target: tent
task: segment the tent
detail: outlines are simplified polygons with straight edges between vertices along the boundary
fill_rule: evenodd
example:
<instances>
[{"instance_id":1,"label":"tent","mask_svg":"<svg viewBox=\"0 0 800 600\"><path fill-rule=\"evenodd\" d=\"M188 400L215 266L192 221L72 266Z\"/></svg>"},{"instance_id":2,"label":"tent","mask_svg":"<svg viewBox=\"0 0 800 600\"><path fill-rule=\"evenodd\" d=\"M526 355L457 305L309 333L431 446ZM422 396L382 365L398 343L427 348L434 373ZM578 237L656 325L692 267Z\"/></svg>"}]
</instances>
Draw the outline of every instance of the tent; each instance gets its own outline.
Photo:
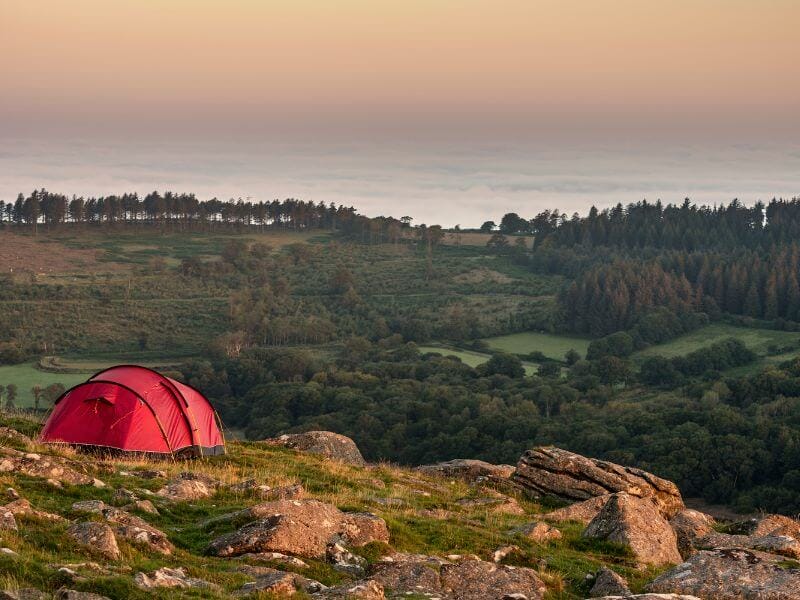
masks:
<instances>
[{"instance_id":1,"label":"tent","mask_svg":"<svg viewBox=\"0 0 800 600\"><path fill-rule=\"evenodd\" d=\"M41 441L47 443L64 443L90 449L143 453L165 457L180 457L224 454L225 447L218 416L209 402L198 390L144 367L132 365L120 365L101 371L87 381L68 390L57 400L40 436Z\"/></svg>"}]
</instances>

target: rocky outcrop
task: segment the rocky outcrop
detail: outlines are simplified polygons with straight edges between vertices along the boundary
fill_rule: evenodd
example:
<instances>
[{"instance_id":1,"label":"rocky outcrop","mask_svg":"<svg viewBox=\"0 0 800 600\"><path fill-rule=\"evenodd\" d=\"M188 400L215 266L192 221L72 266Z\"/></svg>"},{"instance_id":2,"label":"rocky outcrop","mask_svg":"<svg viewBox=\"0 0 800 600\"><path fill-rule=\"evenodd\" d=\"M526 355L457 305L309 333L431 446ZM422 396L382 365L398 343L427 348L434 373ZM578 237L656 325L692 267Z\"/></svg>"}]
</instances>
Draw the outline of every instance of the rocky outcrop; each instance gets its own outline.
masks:
<instances>
[{"instance_id":1,"label":"rocky outcrop","mask_svg":"<svg viewBox=\"0 0 800 600\"><path fill-rule=\"evenodd\" d=\"M790 600L798 598L800 587L800 569L789 567L782 562L780 557L762 552L740 549L719 549L698 552L685 562L664 573L647 586L648 591L653 592L686 594L716 600Z\"/></svg>"},{"instance_id":2,"label":"rocky outcrop","mask_svg":"<svg viewBox=\"0 0 800 600\"><path fill-rule=\"evenodd\" d=\"M458 499L456 503L460 506L466 509L484 509L489 512L518 515L524 515L525 511L520 505L515 498L501 494L496 494L489 497L467 498Z\"/></svg>"},{"instance_id":3,"label":"rocky outcrop","mask_svg":"<svg viewBox=\"0 0 800 600\"><path fill-rule=\"evenodd\" d=\"M13 513L9 510L4 508L0 508L0 531L6 530L17 531L18 527L16 519Z\"/></svg>"},{"instance_id":4,"label":"rocky outcrop","mask_svg":"<svg viewBox=\"0 0 800 600\"><path fill-rule=\"evenodd\" d=\"M697 540L712 533L715 520L710 516L698 511L690 509L685 509L677 513L669 522L676 534L679 552L684 559L691 555L695 550L695 545Z\"/></svg>"},{"instance_id":5,"label":"rocky outcrop","mask_svg":"<svg viewBox=\"0 0 800 600\"><path fill-rule=\"evenodd\" d=\"M620 575L606 567L602 567L595 575L594 582L589 594L591 598L614 596L629 596L631 593L626 580Z\"/></svg>"},{"instance_id":6,"label":"rocky outcrop","mask_svg":"<svg viewBox=\"0 0 800 600\"><path fill-rule=\"evenodd\" d=\"M156 492L157 495L170 501L179 502L191 501L209 497L214 494L220 482L212 478L191 472L183 472L176 478L170 481L163 487Z\"/></svg>"},{"instance_id":7,"label":"rocky outcrop","mask_svg":"<svg viewBox=\"0 0 800 600\"><path fill-rule=\"evenodd\" d=\"M583 537L603 539L623 544L629 547L638 561L644 564L660 565L680 563L682 559L677 547L677 538L669 523L662 517L653 498L641 498L621 492L612 495L599 514L589 524L583 532Z\"/></svg>"},{"instance_id":8,"label":"rocky outcrop","mask_svg":"<svg viewBox=\"0 0 800 600\"><path fill-rule=\"evenodd\" d=\"M432 476L461 479L470 482L501 481L508 480L516 469L510 465L496 465L479 460L471 459L455 459L449 461L415 467L415 470Z\"/></svg>"},{"instance_id":9,"label":"rocky outcrop","mask_svg":"<svg viewBox=\"0 0 800 600\"><path fill-rule=\"evenodd\" d=\"M561 531L552 526L542 522L532 522L513 529L509 532L513 535L518 534L537 543L544 543L552 540L561 539L562 535Z\"/></svg>"},{"instance_id":10,"label":"rocky outcrop","mask_svg":"<svg viewBox=\"0 0 800 600\"><path fill-rule=\"evenodd\" d=\"M625 492L632 496L654 498L661 513L668 519L684 508L680 492L675 484L643 470L583 456L554 447L539 447L525 452L519 461L512 480L530 494L536 497L553 497L575 502L616 492Z\"/></svg>"},{"instance_id":11,"label":"rocky outcrop","mask_svg":"<svg viewBox=\"0 0 800 600\"><path fill-rule=\"evenodd\" d=\"M114 532L110 526L104 523L89 521L75 524L71 526L67 529L68 536L81 546L91 551L99 554L109 560L118 560L121 555Z\"/></svg>"},{"instance_id":12,"label":"rocky outcrop","mask_svg":"<svg viewBox=\"0 0 800 600\"><path fill-rule=\"evenodd\" d=\"M533 569L496 564L475 558L458 558L453 562L427 556L399 554L387 557L372 567L370 579L378 582L394 596L414 595L440 597L456 600L500 600L504 598L526 598L530 600L540 600L544 595L545 585Z\"/></svg>"},{"instance_id":13,"label":"rocky outcrop","mask_svg":"<svg viewBox=\"0 0 800 600\"><path fill-rule=\"evenodd\" d=\"M52 596L34 588L23 588L21 589L9 589L0 591L0 600L51 600Z\"/></svg>"},{"instance_id":14,"label":"rocky outcrop","mask_svg":"<svg viewBox=\"0 0 800 600\"><path fill-rule=\"evenodd\" d=\"M116 535L127 540L132 543L140 545L160 554L170 555L174 549L165 533L150 525L144 520L121 509L105 505L105 503L99 500L75 502L72 506L73 511L99 514L111 525Z\"/></svg>"},{"instance_id":15,"label":"rocky outcrop","mask_svg":"<svg viewBox=\"0 0 800 600\"><path fill-rule=\"evenodd\" d=\"M276 552L310 558L324 558L327 546L340 540L351 546L359 546L374 541L388 541L388 530L384 521L377 516L367 513L344 513L334 506L317 500L281 500L253 506L239 514L239 518L259 519L236 531L213 540L207 549L208 553L218 556L235 556L247 553Z\"/></svg>"},{"instance_id":16,"label":"rocky outcrop","mask_svg":"<svg viewBox=\"0 0 800 600\"><path fill-rule=\"evenodd\" d=\"M343 435L327 431L311 431L303 433L282 435L276 438L264 440L265 445L282 446L299 451L322 455L327 458L352 465L361 466L366 464L360 451L352 439Z\"/></svg>"},{"instance_id":17,"label":"rocky outcrop","mask_svg":"<svg viewBox=\"0 0 800 600\"><path fill-rule=\"evenodd\" d=\"M176 568L162 567L149 574L142 572L138 572L134 577L134 583L140 588L146 590L153 590L157 588L202 588L217 587L212 584L202 579L189 576L184 568Z\"/></svg>"},{"instance_id":18,"label":"rocky outcrop","mask_svg":"<svg viewBox=\"0 0 800 600\"><path fill-rule=\"evenodd\" d=\"M341 585L329 588L313 595L312 597L317 600L385 600L384 588L381 584L374 580L365 580Z\"/></svg>"},{"instance_id":19,"label":"rocky outcrop","mask_svg":"<svg viewBox=\"0 0 800 600\"><path fill-rule=\"evenodd\" d=\"M9 443L26 448L33 445L33 440L28 436L14 429L0 425L0 445L8 445Z\"/></svg>"},{"instance_id":20,"label":"rocky outcrop","mask_svg":"<svg viewBox=\"0 0 800 600\"><path fill-rule=\"evenodd\" d=\"M771 535L788 536L800 541L800 521L781 515L767 514L759 517L735 523L729 527L732 533L737 533L752 536L759 537Z\"/></svg>"},{"instance_id":21,"label":"rocky outcrop","mask_svg":"<svg viewBox=\"0 0 800 600\"><path fill-rule=\"evenodd\" d=\"M280 597L288 597L300 592L311 594L327 589L323 584L295 573L286 572L268 567L255 567L247 565L237 569L255 580L245 583L236 595L241 596L248 596L254 594L268 594Z\"/></svg>"},{"instance_id":22,"label":"rocky outcrop","mask_svg":"<svg viewBox=\"0 0 800 600\"><path fill-rule=\"evenodd\" d=\"M430 556L399 554L400 553L383 558L370 569L370 578L378 582L385 588L396 594L415 594L422 595L427 594L436 595L442 593L442 585L438 569L447 562Z\"/></svg>"},{"instance_id":23,"label":"rocky outcrop","mask_svg":"<svg viewBox=\"0 0 800 600\"><path fill-rule=\"evenodd\" d=\"M597 496L581 502L577 502L565 507L543 514L541 518L554 521L574 521L582 523L586 525L598 515L608 500L610 493L602 496Z\"/></svg>"},{"instance_id":24,"label":"rocky outcrop","mask_svg":"<svg viewBox=\"0 0 800 600\"><path fill-rule=\"evenodd\" d=\"M386 522L381 518L371 513L361 512L356 513L344 513L344 519L340 531L341 536L347 545L354 547L359 547L375 541L389 543L390 535Z\"/></svg>"},{"instance_id":25,"label":"rocky outcrop","mask_svg":"<svg viewBox=\"0 0 800 600\"><path fill-rule=\"evenodd\" d=\"M103 487L103 483L91 475L83 464L76 461L72 461L60 457L23 452L9 448L0 447L0 473L13 473L55 481L61 484L82 485L93 485L97 487Z\"/></svg>"},{"instance_id":26,"label":"rocky outcrop","mask_svg":"<svg viewBox=\"0 0 800 600\"><path fill-rule=\"evenodd\" d=\"M541 600L547 588L535 571L529 568L500 565L480 560L467 559L454 564L446 564L441 567L440 574L442 585L448 597L454 600L498 600L511 597L523 597L529 600Z\"/></svg>"},{"instance_id":27,"label":"rocky outcrop","mask_svg":"<svg viewBox=\"0 0 800 600\"><path fill-rule=\"evenodd\" d=\"M358 556L352 553L339 543L330 543L326 549L326 558L329 563L332 564L334 569L347 573L356 577L360 577L364 575L367 562L364 558Z\"/></svg>"},{"instance_id":28,"label":"rocky outcrop","mask_svg":"<svg viewBox=\"0 0 800 600\"><path fill-rule=\"evenodd\" d=\"M253 495L263 500L274 500L297 499L302 498L305 494L305 490L301 484L296 484L274 487L264 484L260 484L254 479L249 479L244 481L233 484L228 487L228 490L237 493L244 493Z\"/></svg>"}]
</instances>

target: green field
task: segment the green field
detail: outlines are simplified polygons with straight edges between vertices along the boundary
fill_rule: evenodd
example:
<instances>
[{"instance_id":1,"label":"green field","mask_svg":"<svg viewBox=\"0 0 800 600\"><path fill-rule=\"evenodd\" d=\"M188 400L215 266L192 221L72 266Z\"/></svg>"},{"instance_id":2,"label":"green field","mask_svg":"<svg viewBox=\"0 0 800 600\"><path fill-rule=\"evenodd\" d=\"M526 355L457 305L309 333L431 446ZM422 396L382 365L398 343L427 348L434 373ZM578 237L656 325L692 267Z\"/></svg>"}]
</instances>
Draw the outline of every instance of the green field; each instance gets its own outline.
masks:
<instances>
[{"instance_id":1,"label":"green field","mask_svg":"<svg viewBox=\"0 0 800 600\"><path fill-rule=\"evenodd\" d=\"M723 324L712 324L693 332L658 345L653 346L635 354L633 358L639 358L658 355L670 358L685 355L693 351L710 345L730 337L738 338L749 348L761 356L772 354L769 350L770 346L782 347L800 342L800 333L765 329L759 329ZM793 354L800 353L799 349L797 353L781 353L783 360L790 358Z\"/></svg>"},{"instance_id":2,"label":"green field","mask_svg":"<svg viewBox=\"0 0 800 600\"><path fill-rule=\"evenodd\" d=\"M493 349L516 354L527 354L538 350L547 357L557 360L563 360L566 352L572 349L585 356L590 340L586 338L535 332L527 332L488 338L483 340Z\"/></svg>"},{"instance_id":3,"label":"green field","mask_svg":"<svg viewBox=\"0 0 800 600\"><path fill-rule=\"evenodd\" d=\"M422 353L428 353L430 352L442 354L444 356L456 356L465 364L473 368L485 363L491 358L491 355L468 350L464 350L443 346L420 346L418 350ZM537 372L539 365L531 362L522 362L525 369L526 375L532 375Z\"/></svg>"},{"instance_id":4,"label":"green field","mask_svg":"<svg viewBox=\"0 0 800 600\"><path fill-rule=\"evenodd\" d=\"M36 368L36 361L17 365L0 366L0 385L7 386L14 383L18 389L15 404L17 408L33 407L34 399L31 389L35 384L44 388L55 383L60 383L69 388L87 379L87 375L83 374L55 373L42 371ZM5 392L3 398L3 405L6 400Z\"/></svg>"},{"instance_id":5,"label":"green field","mask_svg":"<svg viewBox=\"0 0 800 600\"><path fill-rule=\"evenodd\" d=\"M146 356L137 359L131 356L114 356L94 359L75 359L50 357L41 360L46 364L53 364L71 372L55 372L41 369L37 361L14 365L0 366L0 385L6 386L14 383L18 389L15 405L19 408L33 407L34 401L32 390L33 386L38 385L44 388L55 383L61 383L67 388L79 384L98 371L116 364L134 363L153 368L168 368L185 360L172 358L160 360L156 360L152 357ZM7 398L4 392L3 404Z\"/></svg>"}]
</instances>

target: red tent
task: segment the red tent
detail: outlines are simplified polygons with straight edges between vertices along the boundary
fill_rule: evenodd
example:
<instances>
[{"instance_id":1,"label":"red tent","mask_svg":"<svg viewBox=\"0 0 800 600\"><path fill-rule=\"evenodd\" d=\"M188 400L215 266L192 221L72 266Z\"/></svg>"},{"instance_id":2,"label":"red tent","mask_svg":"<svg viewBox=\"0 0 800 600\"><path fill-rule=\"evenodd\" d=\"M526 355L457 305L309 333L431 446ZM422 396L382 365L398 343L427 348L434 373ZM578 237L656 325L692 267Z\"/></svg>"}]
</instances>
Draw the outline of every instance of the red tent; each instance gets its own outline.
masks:
<instances>
[{"instance_id":1,"label":"red tent","mask_svg":"<svg viewBox=\"0 0 800 600\"><path fill-rule=\"evenodd\" d=\"M65 443L89 448L104 449L169 456L198 456L224 454L225 446L216 413L207 399L195 389L142 366L124 365L109 368L94 375L89 380L70 389L57 400L40 436L41 441L49 443Z\"/></svg>"}]
</instances>

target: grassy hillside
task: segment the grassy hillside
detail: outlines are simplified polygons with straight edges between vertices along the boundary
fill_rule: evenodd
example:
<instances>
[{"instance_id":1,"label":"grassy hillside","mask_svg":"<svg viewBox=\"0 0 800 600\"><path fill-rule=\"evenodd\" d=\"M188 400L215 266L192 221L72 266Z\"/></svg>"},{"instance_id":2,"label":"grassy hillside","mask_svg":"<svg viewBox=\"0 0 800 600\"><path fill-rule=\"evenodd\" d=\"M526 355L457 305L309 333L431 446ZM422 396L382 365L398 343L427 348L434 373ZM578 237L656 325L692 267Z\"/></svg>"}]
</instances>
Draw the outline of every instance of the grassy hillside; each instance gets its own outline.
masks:
<instances>
[{"instance_id":1,"label":"grassy hillside","mask_svg":"<svg viewBox=\"0 0 800 600\"><path fill-rule=\"evenodd\" d=\"M535 568L548 586L547 600L582 599L588 590L585 575L605 564L628 577L636 590L654 575L653 570L638 570L627 551L612 544L587 541L580 537L581 525L561 523L564 538L544 545L507 533L511 527L532 521L545 507L517 497L525 514L509 514L459 501L486 497L496 492L482 486L430 477L384 464L363 468L344 465L317 457L251 443L230 443L228 455L185 463L117 460L99 461L70 451L35 445L26 449L44 453L52 452L95 468L108 487L70 486L58 491L42 479L6 473L0 474L0 485L13 487L36 508L75 520L86 519L71 508L75 501L93 499L111 502L116 488L157 490L165 479L143 479L123 474L138 469L162 469L172 476L187 469L212 476L226 484L250 478L271 486L302 483L308 496L332 503L344 510L370 511L386 519L390 530L390 547L374 542L358 552L372 562L391 550L439 555L473 553L487 560L495 549L511 542L522 549L503 562ZM120 540L122 559L110 562L70 542L65 533L68 523L53 523L33 516L19 518L19 531L0 531L0 544L18 555L0 554L1 587L33 587L51 591L66 583L73 588L103 594L115 600L176 597L213 598L227 597L251 578L241 572L243 564L260 564L247 559L228 559L205 556L203 551L212 538L234 529L232 522L209 523L212 519L257 503L255 498L223 488L210 498L174 503L150 495L161 515L138 513L152 525L164 531L177 549L173 556L166 558ZM149 572L162 566L185 567L190 574L221 586L219 592L166 590L150 593L137 589L132 576L139 571ZM332 586L350 578L321 561L307 560L308 568L288 568ZM67 563L81 575L76 581L57 569ZM36 425L17 421L13 424L35 434Z\"/></svg>"}]
</instances>

